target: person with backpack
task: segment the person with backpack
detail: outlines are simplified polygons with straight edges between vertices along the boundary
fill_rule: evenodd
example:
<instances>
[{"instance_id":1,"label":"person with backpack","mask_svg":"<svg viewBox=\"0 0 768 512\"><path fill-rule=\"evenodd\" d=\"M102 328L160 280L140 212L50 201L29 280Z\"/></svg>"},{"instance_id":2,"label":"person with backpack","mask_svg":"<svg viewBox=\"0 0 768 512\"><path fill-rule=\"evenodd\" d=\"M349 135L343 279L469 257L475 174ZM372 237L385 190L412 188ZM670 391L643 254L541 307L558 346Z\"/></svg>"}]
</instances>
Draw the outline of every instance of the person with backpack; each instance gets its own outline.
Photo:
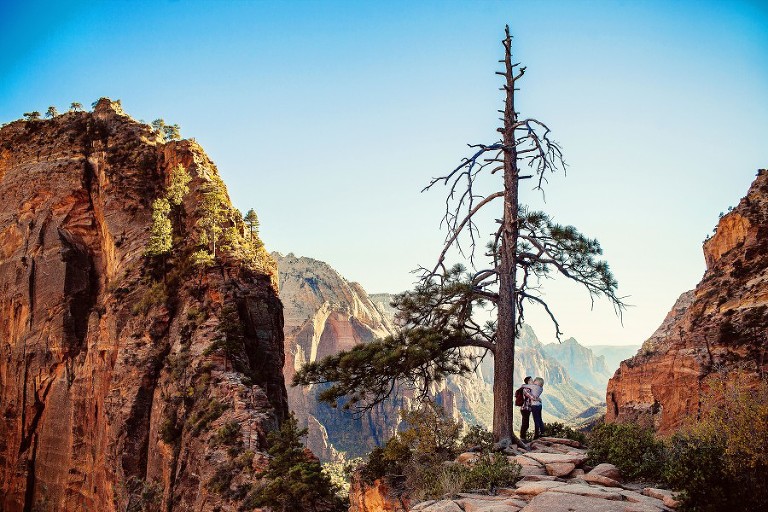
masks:
<instances>
[{"instance_id":1,"label":"person with backpack","mask_svg":"<svg viewBox=\"0 0 768 512\"><path fill-rule=\"evenodd\" d=\"M532 383L523 386L523 391L526 399L530 400L530 410L533 416L534 424L534 440L544 435L544 424L542 418L542 408L541 395L543 392L544 379L540 377L536 377Z\"/></svg>"},{"instance_id":2,"label":"person with backpack","mask_svg":"<svg viewBox=\"0 0 768 512\"><path fill-rule=\"evenodd\" d=\"M521 416L522 420L521 424L520 439L525 440L529 426L530 416L531 412L530 405L530 401L526 399L524 389L525 385L529 384L532 378L531 376L526 376L524 380L524 385L517 389L515 393L515 405L521 407Z\"/></svg>"}]
</instances>

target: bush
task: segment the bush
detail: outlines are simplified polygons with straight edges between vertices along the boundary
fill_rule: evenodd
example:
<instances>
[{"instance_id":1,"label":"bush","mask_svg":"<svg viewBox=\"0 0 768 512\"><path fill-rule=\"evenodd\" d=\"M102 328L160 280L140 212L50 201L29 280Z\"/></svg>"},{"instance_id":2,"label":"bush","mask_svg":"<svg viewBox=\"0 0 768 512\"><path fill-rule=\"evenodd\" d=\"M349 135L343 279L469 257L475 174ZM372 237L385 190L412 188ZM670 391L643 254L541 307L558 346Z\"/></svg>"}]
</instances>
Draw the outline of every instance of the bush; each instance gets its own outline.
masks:
<instances>
[{"instance_id":1,"label":"bush","mask_svg":"<svg viewBox=\"0 0 768 512\"><path fill-rule=\"evenodd\" d=\"M494 444L493 433L479 425L473 425L462 438L461 445L461 451L467 451L477 449L490 452Z\"/></svg>"},{"instance_id":2,"label":"bush","mask_svg":"<svg viewBox=\"0 0 768 512\"><path fill-rule=\"evenodd\" d=\"M634 424L620 424L613 423L596 426L591 432L589 438L589 448L588 452L590 463L594 465L605 462L615 465L621 472L624 477L631 479L642 479L656 481L661 479L664 466L664 446L662 442L655 439L654 431L649 428L644 428Z\"/></svg>"},{"instance_id":3,"label":"bush","mask_svg":"<svg viewBox=\"0 0 768 512\"><path fill-rule=\"evenodd\" d=\"M460 425L444 413L443 409L428 401L416 410L401 413L408 427L387 442L383 448L376 448L370 454L367 462L361 469L360 475L363 481L370 483L379 478L387 478L391 485L395 480L404 485L398 490L416 500L437 499L464 491L480 489L492 490L497 487L511 485L519 478L520 466L510 462L505 455L491 453L493 442L492 434L480 426L472 426L458 444ZM471 448L480 450L479 458L471 467L452 462L460 448L465 451Z\"/></svg>"},{"instance_id":4,"label":"bush","mask_svg":"<svg viewBox=\"0 0 768 512\"><path fill-rule=\"evenodd\" d=\"M559 422L545 424L544 432L548 436L569 439L576 441L582 444L587 444L587 437L585 433L574 429Z\"/></svg>"},{"instance_id":5,"label":"bush","mask_svg":"<svg viewBox=\"0 0 768 512\"><path fill-rule=\"evenodd\" d=\"M480 458L471 466L467 468L467 472L465 484L463 490L480 489L487 489L492 491L499 487L510 486L519 479L521 468L519 464L510 462L506 456L502 454L494 454L487 452L483 452Z\"/></svg>"},{"instance_id":6,"label":"bush","mask_svg":"<svg viewBox=\"0 0 768 512\"><path fill-rule=\"evenodd\" d=\"M145 293L137 303L136 302L132 308L133 315L146 314L152 307L167 303L168 297L166 284L161 281L156 281L151 284Z\"/></svg>"},{"instance_id":7,"label":"bush","mask_svg":"<svg viewBox=\"0 0 768 512\"><path fill-rule=\"evenodd\" d=\"M682 503L681 510L691 510L715 512L728 509L731 502L730 482L726 476L725 466L723 458L725 450L724 446L695 436L680 434L675 434L670 440L668 448L666 466L664 470L664 476L666 483L674 489L683 491L679 497Z\"/></svg>"},{"instance_id":8,"label":"bush","mask_svg":"<svg viewBox=\"0 0 768 512\"><path fill-rule=\"evenodd\" d=\"M681 511L708 511L726 510L737 512L768 509L768 480L764 477L768 471L768 454L766 448L768 437L768 382L757 380L755 375L736 372L726 377L716 375L705 381L705 392L702 398L703 409L698 421L670 440L665 477L672 488L681 491Z\"/></svg>"}]
</instances>

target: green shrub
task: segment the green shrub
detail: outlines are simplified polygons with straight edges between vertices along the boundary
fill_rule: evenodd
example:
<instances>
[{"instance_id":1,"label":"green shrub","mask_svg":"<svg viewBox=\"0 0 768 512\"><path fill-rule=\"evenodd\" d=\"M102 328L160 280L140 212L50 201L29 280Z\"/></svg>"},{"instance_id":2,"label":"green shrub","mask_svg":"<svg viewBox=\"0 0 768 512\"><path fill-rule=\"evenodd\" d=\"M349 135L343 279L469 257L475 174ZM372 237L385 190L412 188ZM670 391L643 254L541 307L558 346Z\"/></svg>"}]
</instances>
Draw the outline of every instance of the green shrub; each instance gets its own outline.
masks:
<instances>
[{"instance_id":1,"label":"green shrub","mask_svg":"<svg viewBox=\"0 0 768 512\"><path fill-rule=\"evenodd\" d=\"M237 446L243 443L240 438L241 434L241 425L235 421L230 421L218 429L211 439L211 443L215 446L223 445L226 446Z\"/></svg>"},{"instance_id":2,"label":"green shrub","mask_svg":"<svg viewBox=\"0 0 768 512\"><path fill-rule=\"evenodd\" d=\"M177 415L175 410L167 416L163 421L160 427L160 438L167 444L174 444L179 438L182 432L180 428L177 425Z\"/></svg>"},{"instance_id":3,"label":"green shrub","mask_svg":"<svg viewBox=\"0 0 768 512\"><path fill-rule=\"evenodd\" d=\"M168 297L167 288L165 283L161 281L156 281L151 284L145 293L140 299L132 308L133 315L146 314L152 307L167 303Z\"/></svg>"},{"instance_id":4,"label":"green shrub","mask_svg":"<svg viewBox=\"0 0 768 512\"><path fill-rule=\"evenodd\" d=\"M559 422L545 424L544 433L545 431L546 436L569 439L576 441L582 444L586 444L587 440L587 437L585 433L574 429Z\"/></svg>"},{"instance_id":5,"label":"green shrub","mask_svg":"<svg viewBox=\"0 0 768 512\"><path fill-rule=\"evenodd\" d=\"M731 375L714 375L705 381L700 419L670 439L665 477L672 488L681 491L681 512L728 510L732 512L743 512L768 509L768 451L768 381L755 379L757 375L734 371Z\"/></svg>"},{"instance_id":6,"label":"green shrub","mask_svg":"<svg viewBox=\"0 0 768 512\"><path fill-rule=\"evenodd\" d=\"M622 424L613 423L596 426L591 432L589 438L589 448L588 452L590 463L594 465L604 462L610 463L616 466L625 478L634 479L660 480L664 466L664 446L662 442L655 439L654 431L649 428L644 428L634 424Z\"/></svg>"},{"instance_id":7,"label":"green shrub","mask_svg":"<svg viewBox=\"0 0 768 512\"><path fill-rule=\"evenodd\" d=\"M466 451L479 448L480 451L491 451L494 443L493 433L479 425L472 425L467 432L462 438L460 451Z\"/></svg>"},{"instance_id":8,"label":"green shrub","mask_svg":"<svg viewBox=\"0 0 768 512\"><path fill-rule=\"evenodd\" d=\"M511 486L519 479L521 469L520 465L509 461L506 455L483 452L478 460L471 466L467 468L467 472L465 484L462 490L483 489L493 490L499 487Z\"/></svg>"},{"instance_id":9,"label":"green shrub","mask_svg":"<svg viewBox=\"0 0 768 512\"><path fill-rule=\"evenodd\" d=\"M676 434L669 441L664 477L667 484L673 488L681 491L682 510L709 512L715 512L728 509L731 502L731 492L729 488L732 484L727 477L724 459L725 447L720 444L690 435Z\"/></svg>"},{"instance_id":10,"label":"green shrub","mask_svg":"<svg viewBox=\"0 0 768 512\"><path fill-rule=\"evenodd\" d=\"M193 414L188 421L193 435L197 435L208 428L209 424L219 418L226 408L226 406L215 399L211 399L206 402L196 411Z\"/></svg>"}]
</instances>

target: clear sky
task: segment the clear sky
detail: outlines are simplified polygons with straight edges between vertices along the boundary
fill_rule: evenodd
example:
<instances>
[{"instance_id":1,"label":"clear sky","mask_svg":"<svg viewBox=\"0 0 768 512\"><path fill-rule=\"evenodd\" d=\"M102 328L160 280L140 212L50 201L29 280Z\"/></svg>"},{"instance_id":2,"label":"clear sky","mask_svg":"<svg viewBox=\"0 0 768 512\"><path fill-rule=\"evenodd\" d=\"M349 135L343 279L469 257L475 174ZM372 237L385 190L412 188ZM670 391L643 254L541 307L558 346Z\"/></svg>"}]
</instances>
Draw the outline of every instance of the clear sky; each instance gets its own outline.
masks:
<instances>
[{"instance_id":1,"label":"clear sky","mask_svg":"<svg viewBox=\"0 0 768 512\"><path fill-rule=\"evenodd\" d=\"M212 1L0 2L0 123L52 105L64 111L73 100L87 105L102 96L121 99L128 114L149 121L158 117L181 125L183 137L196 137L218 165L237 208L255 208L262 222L262 236L269 249L322 259L371 292L399 292L412 286L412 268L433 263L444 235L439 229L444 192L419 193L430 178L447 172L466 152L465 143L494 142L501 99L496 72L505 22L515 35L516 56L528 69L517 100L522 114L546 120L564 149L569 173L551 177L543 207L540 194L525 190L522 199L599 239L631 307L620 324L606 303L591 311L585 291L559 282L550 283L547 294L566 334L586 344L639 344L658 326L678 295L698 283L705 268L700 244L716 223L719 213L743 197L758 168L768 166L768 8L766 1L629 1L323 2ZM543 317L532 312L527 317L543 341L551 341L552 330Z\"/></svg>"}]
</instances>

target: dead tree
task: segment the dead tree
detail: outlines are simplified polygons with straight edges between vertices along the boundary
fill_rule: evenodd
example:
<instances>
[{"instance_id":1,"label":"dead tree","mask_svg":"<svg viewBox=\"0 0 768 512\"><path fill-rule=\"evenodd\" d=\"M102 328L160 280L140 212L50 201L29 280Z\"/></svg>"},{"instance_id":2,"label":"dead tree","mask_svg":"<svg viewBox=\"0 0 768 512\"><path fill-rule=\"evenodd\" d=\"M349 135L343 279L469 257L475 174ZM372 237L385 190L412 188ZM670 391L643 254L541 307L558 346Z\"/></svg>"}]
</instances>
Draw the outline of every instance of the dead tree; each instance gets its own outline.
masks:
<instances>
[{"instance_id":1,"label":"dead tree","mask_svg":"<svg viewBox=\"0 0 768 512\"><path fill-rule=\"evenodd\" d=\"M512 38L506 26L503 42L504 53L502 77L505 96L500 140L491 144L468 145L474 152L448 174L431 180L425 191L440 185L448 187L443 223L447 228L446 240L433 268L421 268L421 279L414 290L396 296L392 305L397 308L401 330L397 335L363 345L305 366L295 375L294 384L333 383L319 395L319 399L332 403L345 396L359 409L367 409L385 400L400 386L419 387L425 396L431 385L448 374L469 374L489 351L494 357L494 401L493 432L495 439L503 445L518 441L513 432L515 340L524 321L524 305L532 303L544 308L554 324L557 339L562 334L555 316L539 292L541 281L552 273L560 274L586 287L592 302L597 297L606 296L620 315L624 307L623 298L616 296L617 284L606 262L596 259L603 253L597 240L587 238L573 227L557 225L543 212L530 211L519 202L519 188L522 180L533 179L533 189L542 190L549 174L565 167L560 146L549 137L550 129L542 122L533 118L521 118L515 108L515 93L526 68L512 62ZM499 203L503 205L485 254L490 259L487 268L478 268L476 247L480 232L476 222L479 212ZM484 194L475 189L478 179L490 175L501 176L502 190ZM452 247L469 260L470 273L461 265L446 265ZM482 324L477 320L478 308L489 308L495 312L496 321Z\"/></svg>"}]
</instances>

